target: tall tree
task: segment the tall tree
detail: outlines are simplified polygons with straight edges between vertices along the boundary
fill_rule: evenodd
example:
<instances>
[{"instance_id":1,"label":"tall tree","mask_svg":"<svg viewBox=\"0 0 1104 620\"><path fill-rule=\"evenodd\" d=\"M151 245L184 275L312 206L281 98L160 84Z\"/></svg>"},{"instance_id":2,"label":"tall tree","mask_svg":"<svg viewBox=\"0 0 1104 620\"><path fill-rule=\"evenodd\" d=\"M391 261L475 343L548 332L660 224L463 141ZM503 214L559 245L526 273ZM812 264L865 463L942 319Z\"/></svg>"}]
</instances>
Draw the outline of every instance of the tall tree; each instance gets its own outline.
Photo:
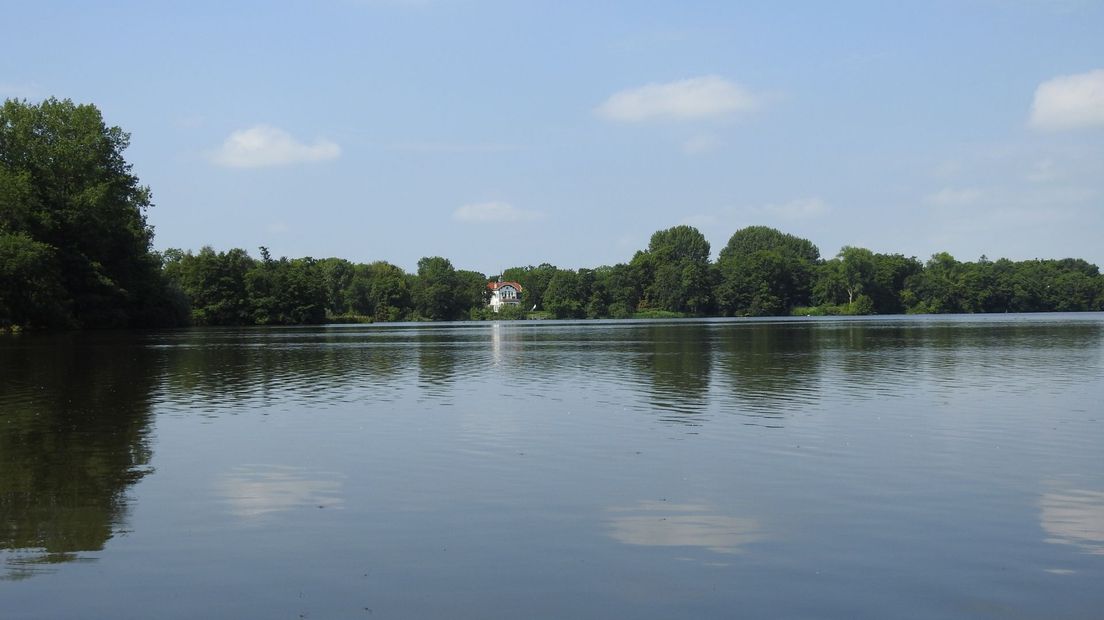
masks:
<instances>
[{"instance_id":1,"label":"tall tree","mask_svg":"<svg viewBox=\"0 0 1104 620\"><path fill-rule=\"evenodd\" d=\"M718 258L716 294L719 312L726 315L767 315L786 314L793 306L808 305L820 251L810 241L763 226L752 226L740 230L733 234Z\"/></svg>"},{"instance_id":2,"label":"tall tree","mask_svg":"<svg viewBox=\"0 0 1104 620\"><path fill-rule=\"evenodd\" d=\"M815 244L808 240L764 226L750 226L739 230L732 235L726 245L719 254L719 260L724 260L730 258L746 257L760 251L775 251L783 255L790 255L811 263L818 261L820 257L819 250Z\"/></svg>"},{"instance_id":3,"label":"tall tree","mask_svg":"<svg viewBox=\"0 0 1104 620\"><path fill-rule=\"evenodd\" d=\"M33 310L36 316L51 317L50 321L91 327L122 326L157 322L157 308L149 305L151 298L165 297L158 258L151 252L152 229L147 225L145 211L152 203L149 189L141 184L122 154L129 144L129 135L117 127L107 127L97 107L50 98L38 104L8 100L0 108L0 234L21 234L53 250L56 277L65 293L65 302L48 309Z\"/></svg>"},{"instance_id":4,"label":"tall tree","mask_svg":"<svg viewBox=\"0 0 1104 620\"><path fill-rule=\"evenodd\" d=\"M262 308L263 316L268 316L275 304L274 298L277 284L267 271L255 272L256 262L244 250L236 248L225 252L218 252L206 245L196 254L174 250L166 251L165 275L180 287L190 300L192 322L198 325L248 325L256 322L258 305Z\"/></svg>"},{"instance_id":5,"label":"tall tree","mask_svg":"<svg viewBox=\"0 0 1104 620\"><path fill-rule=\"evenodd\" d=\"M712 296L709 264L710 244L695 227L681 225L653 233L647 251L636 256L633 262L646 277L645 295L652 307L668 311L701 314L708 311Z\"/></svg>"},{"instance_id":6,"label":"tall tree","mask_svg":"<svg viewBox=\"0 0 1104 620\"><path fill-rule=\"evenodd\" d=\"M557 267L548 263L543 263L537 266L513 267L505 270L501 276L504 280L517 282L522 286L521 301L522 306L528 309L536 308L541 310L545 310L544 301L544 292L557 272Z\"/></svg>"},{"instance_id":7,"label":"tall tree","mask_svg":"<svg viewBox=\"0 0 1104 620\"><path fill-rule=\"evenodd\" d=\"M578 275L573 270L558 270L545 291L545 308L558 319L583 318L585 311L585 307L580 288Z\"/></svg>"},{"instance_id":8,"label":"tall tree","mask_svg":"<svg viewBox=\"0 0 1104 620\"><path fill-rule=\"evenodd\" d=\"M448 259L440 257L424 257L418 261L417 284L414 290L414 299L415 309L422 317L432 320L450 320L456 317L458 311L456 293L458 281L456 270Z\"/></svg>"}]
</instances>

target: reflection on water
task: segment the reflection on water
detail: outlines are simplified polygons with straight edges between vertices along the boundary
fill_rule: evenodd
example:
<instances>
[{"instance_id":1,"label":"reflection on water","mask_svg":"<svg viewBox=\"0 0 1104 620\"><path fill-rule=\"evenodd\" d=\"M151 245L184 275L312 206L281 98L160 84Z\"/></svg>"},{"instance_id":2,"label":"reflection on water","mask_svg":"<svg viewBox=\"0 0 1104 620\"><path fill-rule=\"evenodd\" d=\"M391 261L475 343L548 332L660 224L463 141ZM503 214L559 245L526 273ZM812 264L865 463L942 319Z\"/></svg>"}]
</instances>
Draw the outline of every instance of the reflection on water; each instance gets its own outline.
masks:
<instances>
[{"instance_id":1,"label":"reflection on water","mask_svg":"<svg viewBox=\"0 0 1104 620\"><path fill-rule=\"evenodd\" d=\"M330 472L315 472L295 467L271 465L241 466L221 476L217 484L217 492L226 501L234 515L246 520L254 520L271 514L304 507L331 508L342 508L344 503L342 475Z\"/></svg>"},{"instance_id":2,"label":"reflection on water","mask_svg":"<svg viewBox=\"0 0 1104 620\"><path fill-rule=\"evenodd\" d=\"M129 487L152 471L149 431L151 394L160 359L148 349L95 334L64 334L42 338L14 339L1 346L0 402L0 556L8 579L25 577L103 549L107 541L125 528Z\"/></svg>"},{"instance_id":3,"label":"reflection on water","mask_svg":"<svg viewBox=\"0 0 1104 620\"><path fill-rule=\"evenodd\" d=\"M757 520L718 514L705 505L693 504L682 504L658 501L643 501L632 507L611 508L609 522L611 527L610 536L621 543L629 545L667 547L701 547L717 553L738 553L745 546L765 539L763 528Z\"/></svg>"},{"instance_id":4,"label":"reflection on water","mask_svg":"<svg viewBox=\"0 0 1104 620\"><path fill-rule=\"evenodd\" d=\"M676 329L659 325L641 328L636 336L645 344L639 356L634 359L637 370L646 377L649 387L647 403L666 412L661 419L668 422L695 425L701 422L700 415L708 406L712 359L712 339L710 326L703 324L688 324Z\"/></svg>"},{"instance_id":5,"label":"reflection on water","mask_svg":"<svg viewBox=\"0 0 1104 620\"><path fill-rule=\"evenodd\" d=\"M766 425L780 425L783 418L802 406L816 401L819 397L817 391L821 366L821 352L824 346L818 332L803 324L784 323L780 324L750 324L738 329L724 330L718 341L721 369L727 387L735 397L723 400L735 413L754 418L767 418Z\"/></svg>"},{"instance_id":6,"label":"reflection on water","mask_svg":"<svg viewBox=\"0 0 1104 620\"><path fill-rule=\"evenodd\" d=\"M171 597L184 581L214 592L232 585L239 599L270 607L227 610L226 617L351 617L368 607L387 617L725 617L738 608L751 617L896 617L903 601L920 602L913 617L956 618L966 609L999 609L1005 617L1092 617L1104 604L1104 504L1100 445L1104 445L1104 315L1067 316L503 323L196 330L0 337L0 557L2 614L18 617L119 617L129 597L108 597L92 615L53 593L138 582L149 588L150 616L186 618L210 616ZM637 501L641 497L695 498L693 502Z\"/></svg>"},{"instance_id":7,"label":"reflection on water","mask_svg":"<svg viewBox=\"0 0 1104 620\"><path fill-rule=\"evenodd\" d=\"M1041 512L1040 517L1041 525L1048 536L1047 542L1076 546L1092 554L1104 555L1104 492L1078 489L1070 489L1065 491L1044 494L1040 501Z\"/></svg>"}]
</instances>

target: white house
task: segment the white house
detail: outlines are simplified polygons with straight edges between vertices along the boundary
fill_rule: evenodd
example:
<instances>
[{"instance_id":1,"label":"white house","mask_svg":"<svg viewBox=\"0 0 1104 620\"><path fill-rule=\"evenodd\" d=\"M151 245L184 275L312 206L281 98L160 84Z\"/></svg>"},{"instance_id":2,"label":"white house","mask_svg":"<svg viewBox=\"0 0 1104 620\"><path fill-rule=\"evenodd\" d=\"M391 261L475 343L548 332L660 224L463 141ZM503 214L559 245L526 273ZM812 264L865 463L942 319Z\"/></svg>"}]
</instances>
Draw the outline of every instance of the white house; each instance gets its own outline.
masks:
<instances>
[{"instance_id":1,"label":"white house","mask_svg":"<svg viewBox=\"0 0 1104 620\"><path fill-rule=\"evenodd\" d=\"M516 306L520 304L520 295L522 288L519 283L511 281L503 281L500 279L496 282L491 282L487 284L487 288L491 291L490 299L488 305L497 313L502 306Z\"/></svg>"}]
</instances>

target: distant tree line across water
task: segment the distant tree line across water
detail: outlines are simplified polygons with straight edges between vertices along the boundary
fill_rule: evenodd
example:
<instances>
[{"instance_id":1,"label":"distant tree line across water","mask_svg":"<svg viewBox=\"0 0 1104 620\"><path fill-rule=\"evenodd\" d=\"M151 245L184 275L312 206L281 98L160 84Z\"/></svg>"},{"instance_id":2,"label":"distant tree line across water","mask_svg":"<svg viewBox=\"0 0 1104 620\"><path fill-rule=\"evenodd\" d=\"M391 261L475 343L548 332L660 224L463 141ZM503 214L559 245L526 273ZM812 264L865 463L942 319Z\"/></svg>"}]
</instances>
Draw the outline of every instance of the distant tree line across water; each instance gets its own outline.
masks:
<instances>
[{"instance_id":1,"label":"distant tree line across water","mask_svg":"<svg viewBox=\"0 0 1104 620\"><path fill-rule=\"evenodd\" d=\"M0 109L0 327L79 328L197 325L278 325L357 321L442 320L528 317L576 318L1076 311L1104 310L1104 279L1097 266L1080 259L961 262L943 252L926 261L849 246L825 260L813 242L760 225L737 230L713 262L708 241L691 225L656 231L647 247L622 264L569 270L546 264L513 267L490 275L455 268L446 257L423 257L413 274L385 261L360 264L337 258L273 258L263 246L256 259L243 249L154 252L145 212L151 204L149 188L141 186L122 156L130 137L117 127L107 127L96 107L48 98L40 104L9 100ZM522 284L521 305L493 315L486 306L487 281L500 277Z\"/></svg>"}]
</instances>

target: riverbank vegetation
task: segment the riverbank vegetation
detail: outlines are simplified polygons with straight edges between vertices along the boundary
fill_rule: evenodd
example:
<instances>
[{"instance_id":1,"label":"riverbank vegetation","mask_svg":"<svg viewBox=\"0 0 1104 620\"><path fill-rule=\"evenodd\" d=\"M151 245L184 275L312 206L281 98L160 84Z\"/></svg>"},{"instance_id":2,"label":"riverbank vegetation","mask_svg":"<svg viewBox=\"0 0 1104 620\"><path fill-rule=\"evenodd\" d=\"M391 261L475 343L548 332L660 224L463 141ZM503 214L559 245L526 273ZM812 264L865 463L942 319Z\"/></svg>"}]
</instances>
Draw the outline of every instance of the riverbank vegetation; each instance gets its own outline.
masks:
<instances>
[{"instance_id":1,"label":"riverbank vegetation","mask_svg":"<svg viewBox=\"0 0 1104 620\"><path fill-rule=\"evenodd\" d=\"M195 325L277 325L416 320L560 318L663 318L667 317L1074 311L1104 310L1104 279L1097 266L1080 259L1011 261L1006 259L962 262L943 252L926 261L849 246L826 260L813 242L761 225L737 230L712 261L710 243L692 226L677 226L654 233L648 245L622 264L568 270L549 264L511 267L496 275L458 269L445 257L422 257L414 274L385 261L355 263L339 258L273 258L263 246L255 257L244 249L154 252L145 213L152 203L149 189L141 185L122 156L130 137L117 127L108 127L95 107L50 99L37 104L8 100L0 110L0 329L129 327ZM486 309L487 281L499 277L522 284L521 305L495 314Z\"/></svg>"}]
</instances>

